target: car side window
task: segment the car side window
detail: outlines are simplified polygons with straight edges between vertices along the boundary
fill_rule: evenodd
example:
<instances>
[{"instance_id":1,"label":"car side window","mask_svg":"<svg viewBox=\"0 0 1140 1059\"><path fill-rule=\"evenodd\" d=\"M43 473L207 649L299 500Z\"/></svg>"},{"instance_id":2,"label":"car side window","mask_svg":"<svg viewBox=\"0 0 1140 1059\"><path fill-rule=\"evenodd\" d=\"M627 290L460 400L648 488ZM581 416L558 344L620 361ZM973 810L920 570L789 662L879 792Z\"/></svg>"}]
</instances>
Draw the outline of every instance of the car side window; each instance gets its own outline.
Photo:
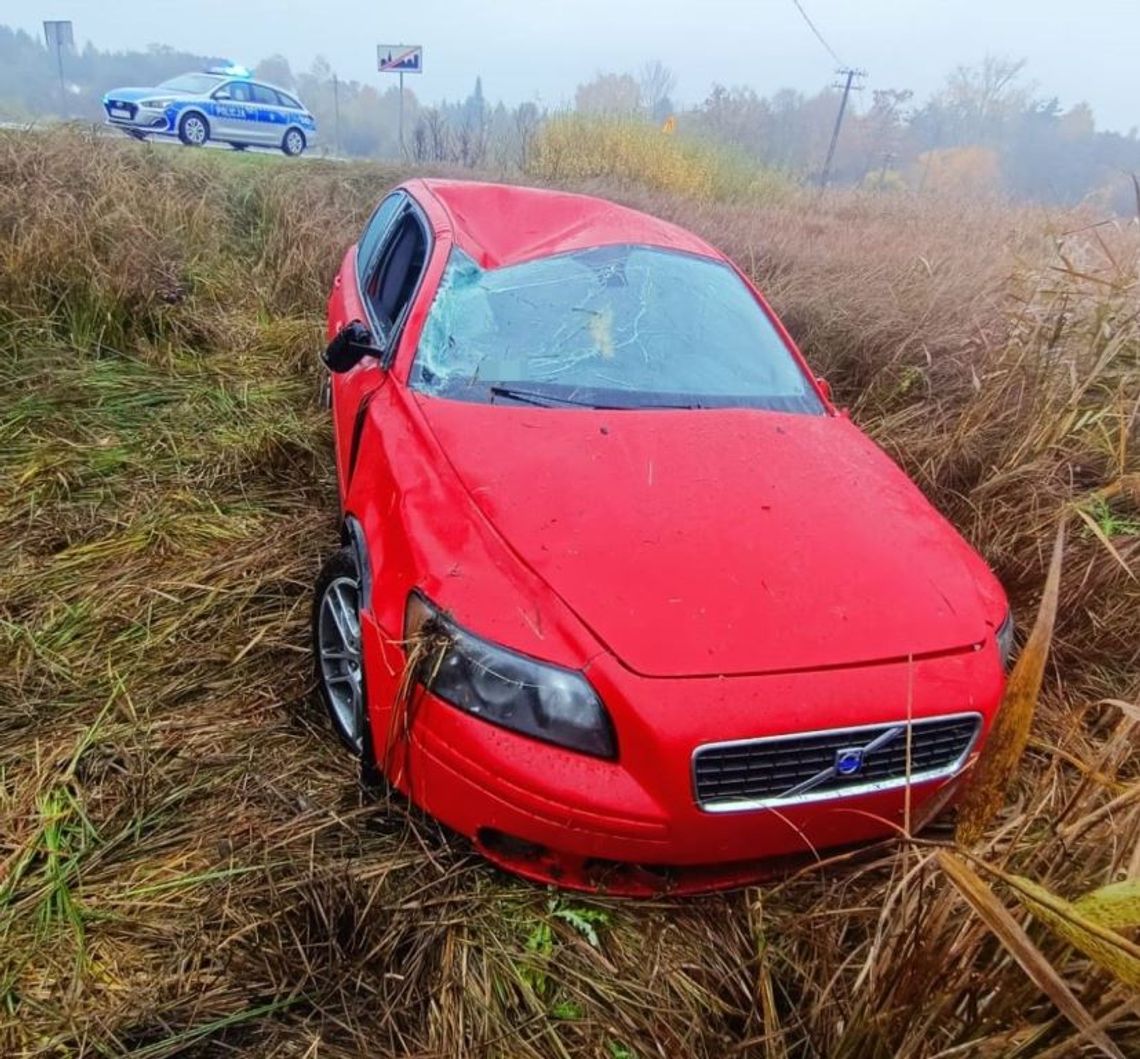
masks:
<instances>
[{"instance_id":1,"label":"car side window","mask_svg":"<svg viewBox=\"0 0 1140 1059\"><path fill-rule=\"evenodd\" d=\"M364 293L371 310L388 340L410 302L426 261L427 241L425 231L417 216L410 210L404 212L396 221L389 236L385 241L376 265L366 278Z\"/></svg>"},{"instance_id":2,"label":"car side window","mask_svg":"<svg viewBox=\"0 0 1140 1059\"><path fill-rule=\"evenodd\" d=\"M258 84L252 84L249 86L252 96L252 101L258 104L275 106L279 105L278 98L276 92L266 86Z\"/></svg>"},{"instance_id":3,"label":"car side window","mask_svg":"<svg viewBox=\"0 0 1140 1059\"><path fill-rule=\"evenodd\" d=\"M374 265L385 236L406 201L405 195L399 191L384 199L375 211L365 228L358 243L357 254L358 279L363 290L366 278Z\"/></svg>"},{"instance_id":4,"label":"car side window","mask_svg":"<svg viewBox=\"0 0 1140 1059\"><path fill-rule=\"evenodd\" d=\"M298 100L281 91L277 91L276 95L278 96L279 105L290 109L299 110L303 109Z\"/></svg>"},{"instance_id":5,"label":"car side window","mask_svg":"<svg viewBox=\"0 0 1140 1059\"><path fill-rule=\"evenodd\" d=\"M236 102L250 102L250 87L247 83L241 82L232 82L219 91L214 98L227 98ZM219 94L226 91L228 94L224 96Z\"/></svg>"}]
</instances>

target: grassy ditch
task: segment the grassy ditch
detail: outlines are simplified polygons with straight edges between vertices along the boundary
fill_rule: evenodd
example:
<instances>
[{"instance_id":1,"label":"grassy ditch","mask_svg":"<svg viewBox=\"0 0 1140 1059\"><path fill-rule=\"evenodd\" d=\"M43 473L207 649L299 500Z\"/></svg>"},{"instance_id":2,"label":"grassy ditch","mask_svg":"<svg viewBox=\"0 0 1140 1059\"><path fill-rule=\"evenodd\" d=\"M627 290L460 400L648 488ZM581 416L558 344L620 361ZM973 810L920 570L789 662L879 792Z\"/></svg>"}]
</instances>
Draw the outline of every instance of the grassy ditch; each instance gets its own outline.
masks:
<instances>
[{"instance_id":1,"label":"grassy ditch","mask_svg":"<svg viewBox=\"0 0 1140 1059\"><path fill-rule=\"evenodd\" d=\"M316 361L326 289L339 256L398 171L160 148L65 133L0 135L0 1050L2 1055L492 1056L707 1057L1053 1056L1140 1051L1135 908L1140 888L1140 524L1138 238L1136 226L928 201L790 192L762 207L623 185L620 196L691 226L723 246L757 277L836 393L996 566L1027 629L1038 606L1060 517L1069 521L1044 685L1004 808L970 847L956 846L948 826L733 896L633 903L557 895L502 875L397 807L364 798L312 701L307 640L309 589L323 554L335 546L335 496L326 417L316 408Z\"/></svg>"}]
</instances>

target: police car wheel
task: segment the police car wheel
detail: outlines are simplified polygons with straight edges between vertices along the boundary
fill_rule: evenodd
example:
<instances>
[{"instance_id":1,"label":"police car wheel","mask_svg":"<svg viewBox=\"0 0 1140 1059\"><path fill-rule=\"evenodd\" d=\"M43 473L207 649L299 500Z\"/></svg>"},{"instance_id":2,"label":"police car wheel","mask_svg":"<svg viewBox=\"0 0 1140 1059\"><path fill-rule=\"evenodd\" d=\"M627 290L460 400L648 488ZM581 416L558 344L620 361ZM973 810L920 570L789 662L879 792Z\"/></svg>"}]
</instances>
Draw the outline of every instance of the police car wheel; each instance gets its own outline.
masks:
<instances>
[{"instance_id":1,"label":"police car wheel","mask_svg":"<svg viewBox=\"0 0 1140 1059\"><path fill-rule=\"evenodd\" d=\"M205 118L195 113L191 113L184 116L179 124L179 136L183 143L190 146L202 146L209 140L209 129Z\"/></svg>"},{"instance_id":2,"label":"police car wheel","mask_svg":"<svg viewBox=\"0 0 1140 1059\"><path fill-rule=\"evenodd\" d=\"M303 151L305 147L305 139L303 135L299 130L291 129L285 135L282 145L282 149L285 154L291 157L299 156Z\"/></svg>"}]
</instances>

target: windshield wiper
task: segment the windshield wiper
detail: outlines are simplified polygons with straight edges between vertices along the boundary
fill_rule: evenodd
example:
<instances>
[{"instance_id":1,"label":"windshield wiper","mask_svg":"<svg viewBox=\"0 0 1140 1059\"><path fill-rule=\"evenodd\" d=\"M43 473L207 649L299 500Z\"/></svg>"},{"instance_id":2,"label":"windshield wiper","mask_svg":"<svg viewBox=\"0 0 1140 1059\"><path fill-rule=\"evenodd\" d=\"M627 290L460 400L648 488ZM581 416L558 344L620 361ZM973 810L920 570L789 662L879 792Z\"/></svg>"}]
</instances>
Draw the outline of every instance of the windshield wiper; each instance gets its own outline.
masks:
<instances>
[{"instance_id":1,"label":"windshield wiper","mask_svg":"<svg viewBox=\"0 0 1140 1059\"><path fill-rule=\"evenodd\" d=\"M540 407L553 407L561 405L583 407L596 410L617 411L650 410L655 409L678 410L693 410L707 407L698 402L641 401L619 404L595 402L555 393L530 390L503 384L489 385L489 392L494 396L500 396ZM634 392L629 396L636 398L638 394Z\"/></svg>"},{"instance_id":2,"label":"windshield wiper","mask_svg":"<svg viewBox=\"0 0 1140 1059\"><path fill-rule=\"evenodd\" d=\"M489 392L494 396L500 396L541 407L550 407L554 405L567 405L597 409L602 407L589 401L579 400L572 397L548 393L536 392L504 385L490 385Z\"/></svg>"}]
</instances>

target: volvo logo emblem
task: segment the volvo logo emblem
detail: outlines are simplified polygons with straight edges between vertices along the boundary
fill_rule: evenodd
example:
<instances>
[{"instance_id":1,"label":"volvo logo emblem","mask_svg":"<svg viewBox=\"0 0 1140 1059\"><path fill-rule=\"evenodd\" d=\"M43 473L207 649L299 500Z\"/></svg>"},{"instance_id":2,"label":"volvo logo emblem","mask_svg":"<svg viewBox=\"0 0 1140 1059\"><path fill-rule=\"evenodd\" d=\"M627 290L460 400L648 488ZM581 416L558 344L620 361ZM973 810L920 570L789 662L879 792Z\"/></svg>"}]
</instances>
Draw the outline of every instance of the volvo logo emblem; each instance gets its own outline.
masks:
<instances>
[{"instance_id":1,"label":"volvo logo emblem","mask_svg":"<svg viewBox=\"0 0 1140 1059\"><path fill-rule=\"evenodd\" d=\"M864 746L844 747L836 750L832 763L822 770L785 791L778 797L787 798L805 794L830 781L855 777L863 774L869 756L891 743L906 731L905 725L894 725L884 728Z\"/></svg>"},{"instance_id":2,"label":"volvo logo emblem","mask_svg":"<svg viewBox=\"0 0 1140 1059\"><path fill-rule=\"evenodd\" d=\"M864 764L865 747L854 747L841 749L836 752L834 768L837 775L843 777L849 777L857 775L862 771Z\"/></svg>"}]
</instances>

